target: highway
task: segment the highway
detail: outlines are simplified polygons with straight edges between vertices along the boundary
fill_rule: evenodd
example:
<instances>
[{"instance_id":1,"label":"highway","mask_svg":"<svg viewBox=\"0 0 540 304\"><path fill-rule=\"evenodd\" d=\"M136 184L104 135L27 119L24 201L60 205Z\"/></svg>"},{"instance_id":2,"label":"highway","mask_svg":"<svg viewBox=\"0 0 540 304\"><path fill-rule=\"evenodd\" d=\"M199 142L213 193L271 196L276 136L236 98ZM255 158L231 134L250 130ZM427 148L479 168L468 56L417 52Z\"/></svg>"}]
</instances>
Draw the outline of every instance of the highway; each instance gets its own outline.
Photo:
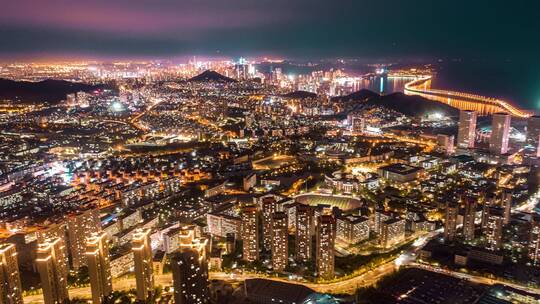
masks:
<instances>
[{"instance_id":1,"label":"highway","mask_svg":"<svg viewBox=\"0 0 540 304\"><path fill-rule=\"evenodd\" d=\"M432 76L426 76L419 79L413 80L405 85L404 93L408 95L419 95L428 99L448 104L453 107L463 110L473 110L485 115L486 114L492 114L498 112L507 112L514 116L522 118L526 118L534 115L529 111L523 110L513 105L506 101L494 98L473 94L453 91L433 89L430 86Z\"/></svg>"}]
</instances>

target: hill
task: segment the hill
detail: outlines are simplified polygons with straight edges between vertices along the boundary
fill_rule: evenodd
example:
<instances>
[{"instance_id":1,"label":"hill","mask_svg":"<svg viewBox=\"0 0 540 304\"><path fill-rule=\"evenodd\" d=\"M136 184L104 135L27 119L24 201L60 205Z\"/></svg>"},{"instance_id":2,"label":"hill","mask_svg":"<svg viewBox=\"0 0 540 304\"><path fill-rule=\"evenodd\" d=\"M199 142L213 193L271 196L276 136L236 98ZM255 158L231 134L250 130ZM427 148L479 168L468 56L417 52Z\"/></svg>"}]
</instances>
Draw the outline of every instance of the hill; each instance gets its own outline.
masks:
<instances>
[{"instance_id":1,"label":"hill","mask_svg":"<svg viewBox=\"0 0 540 304\"><path fill-rule=\"evenodd\" d=\"M299 99L312 98L316 98L317 96L317 94L311 92L303 91L296 91L292 92L282 95L282 97L289 98Z\"/></svg>"},{"instance_id":2,"label":"hill","mask_svg":"<svg viewBox=\"0 0 540 304\"><path fill-rule=\"evenodd\" d=\"M236 80L225 76L219 73L211 70L207 70L202 73L189 79L188 81L191 82L211 82L230 83L237 82Z\"/></svg>"},{"instance_id":3,"label":"hill","mask_svg":"<svg viewBox=\"0 0 540 304\"><path fill-rule=\"evenodd\" d=\"M438 102L414 95L406 95L402 93L393 93L387 95L371 98L364 104L370 106L382 106L396 111L408 116L420 117L430 113L438 112L446 116L455 116L459 115L459 110L443 103Z\"/></svg>"},{"instance_id":4,"label":"hill","mask_svg":"<svg viewBox=\"0 0 540 304\"><path fill-rule=\"evenodd\" d=\"M5 79L0 79L0 100L5 99L11 100L23 103L42 103L46 102L54 104L66 99L67 94L79 92L81 91L88 92L103 88L103 85L92 85L80 83L76 83L60 80L52 80L50 79L38 82L16 81Z\"/></svg>"},{"instance_id":5,"label":"hill","mask_svg":"<svg viewBox=\"0 0 540 304\"><path fill-rule=\"evenodd\" d=\"M360 90L347 95L334 97L333 96L332 101L337 102L360 101L365 101L363 100L379 97L379 94L376 93L372 91L366 89L362 89Z\"/></svg>"}]
</instances>

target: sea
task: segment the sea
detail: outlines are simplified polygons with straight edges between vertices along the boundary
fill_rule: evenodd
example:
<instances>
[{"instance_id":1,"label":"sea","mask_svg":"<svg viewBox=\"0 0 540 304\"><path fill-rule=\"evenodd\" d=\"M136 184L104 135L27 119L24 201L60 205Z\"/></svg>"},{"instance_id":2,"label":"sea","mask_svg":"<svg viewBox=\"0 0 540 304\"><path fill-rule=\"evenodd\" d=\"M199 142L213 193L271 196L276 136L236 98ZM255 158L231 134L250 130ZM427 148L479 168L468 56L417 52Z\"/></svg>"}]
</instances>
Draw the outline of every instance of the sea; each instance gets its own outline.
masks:
<instances>
[{"instance_id":1,"label":"sea","mask_svg":"<svg viewBox=\"0 0 540 304\"><path fill-rule=\"evenodd\" d=\"M498 98L512 103L522 108L534 111L540 114L540 66L529 62L503 61L484 61L476 60L460 61L459 60L448 62L438 62L433 64L435 75L432 82L433 88L472 93L485 96ZM393 91L402 91L404 85L402 79L388 79L384 94ZM380 84L374 83L369 89L375 90L380 89Z\"/></svg>"}]
</instances>

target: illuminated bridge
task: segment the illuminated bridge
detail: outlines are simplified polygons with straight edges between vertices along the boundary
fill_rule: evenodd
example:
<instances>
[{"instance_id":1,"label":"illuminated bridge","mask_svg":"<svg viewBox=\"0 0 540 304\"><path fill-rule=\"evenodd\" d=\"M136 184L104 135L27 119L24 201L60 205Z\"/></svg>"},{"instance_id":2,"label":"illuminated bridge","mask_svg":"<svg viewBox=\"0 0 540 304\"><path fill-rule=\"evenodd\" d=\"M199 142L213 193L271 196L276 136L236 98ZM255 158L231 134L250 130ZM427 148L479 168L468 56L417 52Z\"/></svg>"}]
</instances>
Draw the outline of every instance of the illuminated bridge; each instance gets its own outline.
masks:
<instances>
[{"instance_id":1,"label":"illuminated bridge","mask_svg":"<svg viewBox=\"0 0 540 304\"><path fill-rule=\"evenodd\" d=\"M461 110L472 110L476 111L481 115L485 115L500 112L507 112L514 116L524 118L532 116L532 112L520 109L505 101L498 99L472 94L452 91L432 89L431 86L431 76L428 76L408 82L405 86L404 93L408 95L418 95L428 99L444 103Z\"/></svg>"}]
</instances>

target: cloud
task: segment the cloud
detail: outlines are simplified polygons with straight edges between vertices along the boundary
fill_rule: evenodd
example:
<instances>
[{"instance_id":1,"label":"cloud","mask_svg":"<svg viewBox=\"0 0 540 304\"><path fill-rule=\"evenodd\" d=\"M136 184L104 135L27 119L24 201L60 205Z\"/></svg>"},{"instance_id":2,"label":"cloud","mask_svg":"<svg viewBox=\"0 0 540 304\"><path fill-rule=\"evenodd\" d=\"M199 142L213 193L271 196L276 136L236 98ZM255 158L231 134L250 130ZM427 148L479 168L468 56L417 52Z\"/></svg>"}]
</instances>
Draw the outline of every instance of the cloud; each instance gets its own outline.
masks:
<instances>
[{"instance_id":1,"label":"cloud","mask_svg":"<svg viewBox=\"0 0 540 304\"><path fill-rule=\"evenodd\" d=\"M90 1L70 0L49 0L45 1L25 0L17 0L6 3L0 11L0 24L18 26L94 31L113 33L140 33L144 34L165 33L178 33L194 35L210 30L237 29L248 27L259 27L286 21L293 17L277 7L273 9L264 9L245 1L167 1L160 0L152 1L138 0L126 1L118 0L108 1L94 0Z\"/></svg>"}]
</instances>

